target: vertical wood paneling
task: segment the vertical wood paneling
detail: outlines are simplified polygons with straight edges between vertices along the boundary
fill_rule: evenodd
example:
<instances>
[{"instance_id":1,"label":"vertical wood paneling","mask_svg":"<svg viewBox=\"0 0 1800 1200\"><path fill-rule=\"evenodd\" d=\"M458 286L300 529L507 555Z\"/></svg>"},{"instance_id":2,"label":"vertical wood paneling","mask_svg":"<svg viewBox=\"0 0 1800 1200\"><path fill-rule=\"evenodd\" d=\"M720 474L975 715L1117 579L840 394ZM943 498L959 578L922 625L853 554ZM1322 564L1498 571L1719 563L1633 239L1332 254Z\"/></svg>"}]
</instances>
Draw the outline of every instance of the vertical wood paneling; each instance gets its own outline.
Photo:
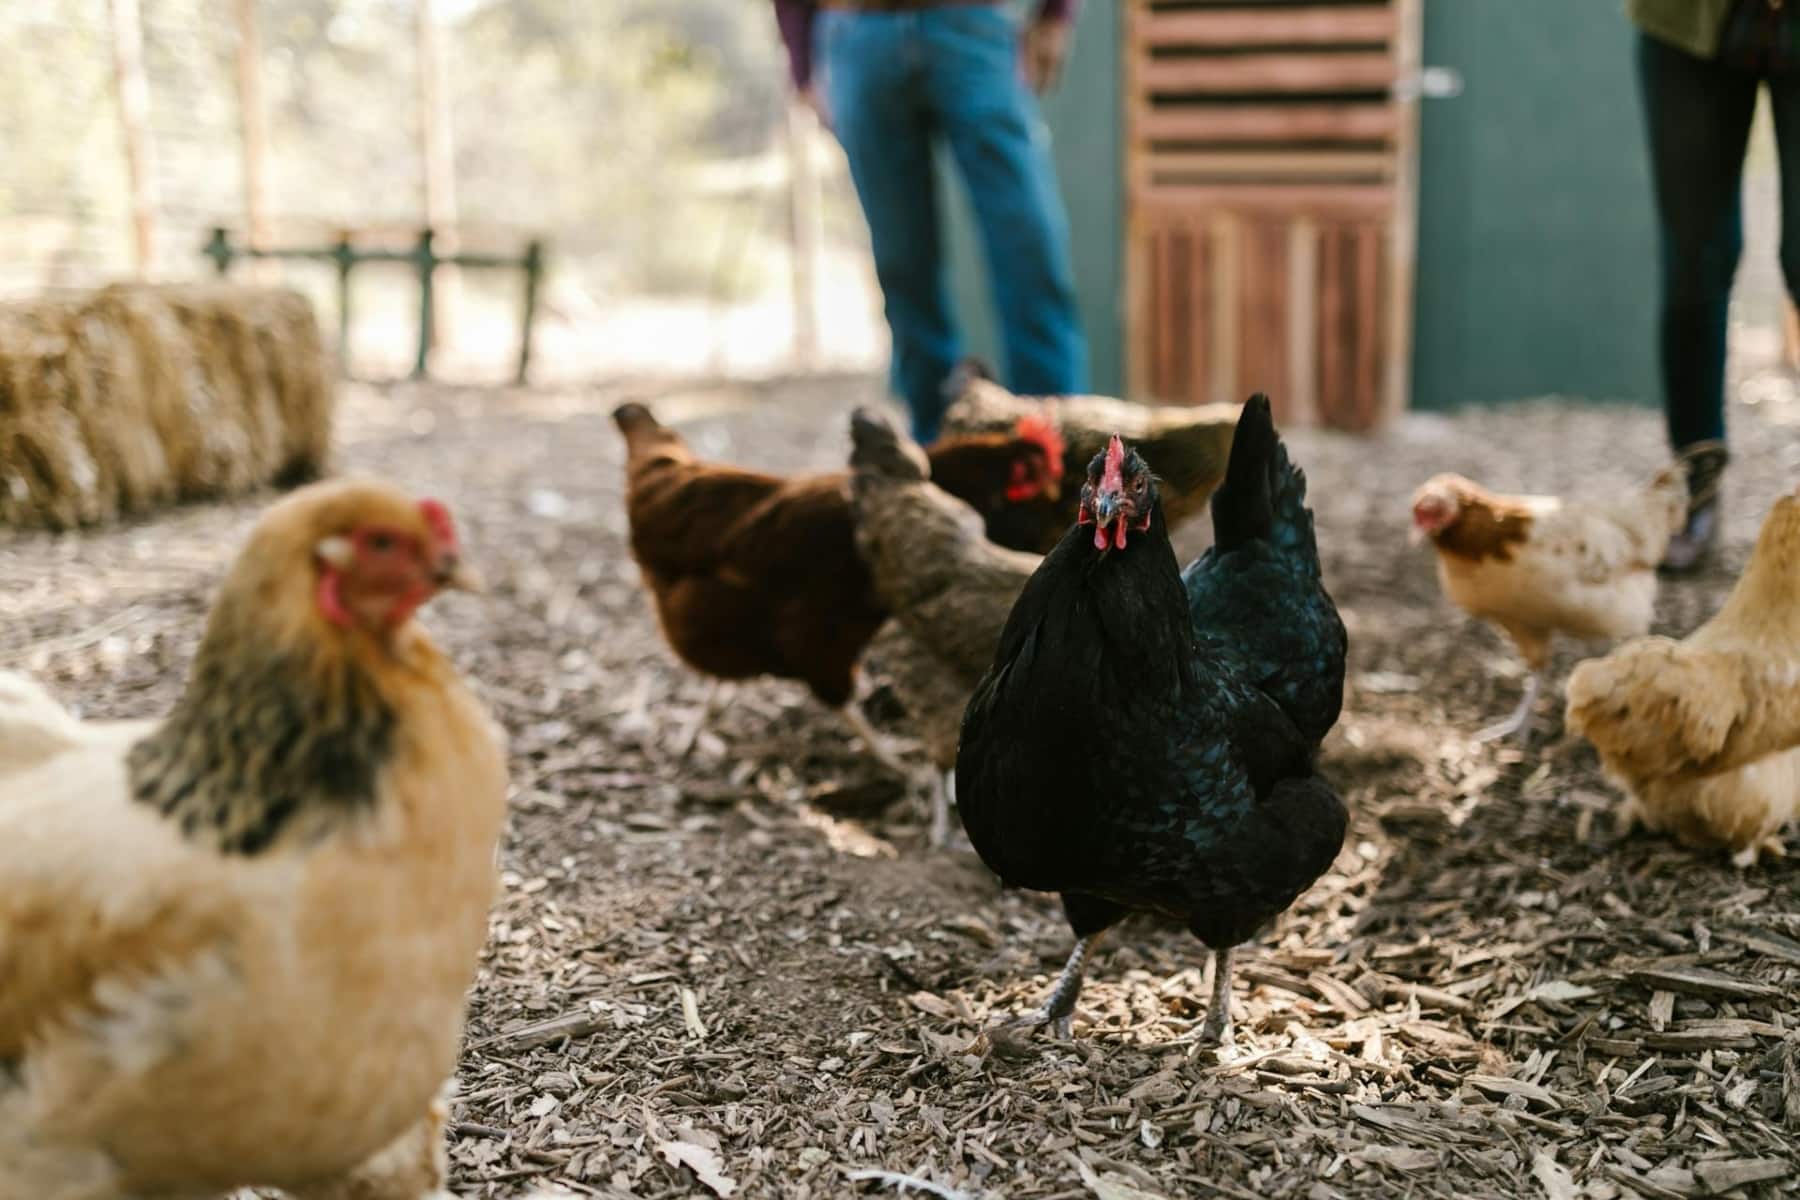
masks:
<instances>
[{"instance_id":1,"label":"vertical wood paneling","mask_svg":"<svg viewBox=\"0 0 1800 1200\"><path fill-rule=\"evenodd\" d=\"M1244 273L1239 291L1240 309L1238 376L1234 392L1243 396L1259 391L1269 392L1277 419L1285 421L1292 408L1291 386L1287 376L1288 301L1288 222L1261 218L1244 222Z\"/></svg>"},{"instance_id":2,"label":"vertical wood paneling","mask_svg":"<svg viewBox=\"0 0 1800 1200\"><path fill-rule=\"evenodd\" d=\"M1315 369L1319 344L1317 287L1319 234L1318 223L1310 217L1295 218L1288 228L1289 237L1288 384L1292 391L1292 402L1287 419L1294 424L1316 424L1321 420Z\"/></svg>"},{"instance_id":3,"label":"vertical wood paneling","mask_svg":"<svg viewBox=\"0 0 1800 1200\"><path fill-rule=\"evenodd\" d=\"M1238 302L1242 275L1242 219L1233 213L1221 213L1210 222L1214 259L1210 294L1210 309L1215 319L1213 332L1209 342L1213 351L1207 385L1209 400L1227 400L1236 394L1238 378L1240 307Z\"/></svg>"},{"instance_id":4,"label":"vertical wood paneling","mask_svg":"<svg viewBox=\"0 0 1800 1200\"><path fill-rule=\"evenodd\" d=\"M1280 34L1297 12L1218 0L1124 0L1129 230L1127 298L1132 378L1148 385L1150 399L1178 404L1240 399L1254 391L1268 391L1281 421L1368 429L1403 405L1410 312L1414 141L1412 108L1382 96L1298 95L1278 106L1269 97L1278 91L1306 93L1304 64L1334 46L1338 28L1384 29L1385 53L1397 71L1418 64L1419 0L1362 0L1309 23L1305 47ZM1268 78L1286 82L1266 95L1222 92L1206 56L1230 53L1241 44L1256 44ZM1152 46L1180 53L1181 72L1147 70ZM1307 117L1291 134L1276 118L1289 112ZM1342 46L1369 58L1366 36ZM1247 149L1240 134L1253 126L1263 131ZM1211 35L1228 26L1237 32L1222 43ZM1283 68L1282 55L1294 57L1296 72Z\"/></svg>"},{"instance_id":5,"label":"vertical wood paneling","mask_svg":"<svg viewBox=\"0 0 1800 1200\"><path fill-rule=\"evenodd\" d=\"M1199 404L1209 401L1208 387L1209 367L1214 354L1210 343L1214 332L1212 301L1212 282L1214 274L1213 243L1205 226L1198 222L1189 222L1185 227L1191 235L1193 247L1193 265L1189 280L1188 303L1189 321L1187 337L1191 358L1188 378L1169 390L1168 396L1185 398L1188 403Z\"/></svg>"}]
</instances>

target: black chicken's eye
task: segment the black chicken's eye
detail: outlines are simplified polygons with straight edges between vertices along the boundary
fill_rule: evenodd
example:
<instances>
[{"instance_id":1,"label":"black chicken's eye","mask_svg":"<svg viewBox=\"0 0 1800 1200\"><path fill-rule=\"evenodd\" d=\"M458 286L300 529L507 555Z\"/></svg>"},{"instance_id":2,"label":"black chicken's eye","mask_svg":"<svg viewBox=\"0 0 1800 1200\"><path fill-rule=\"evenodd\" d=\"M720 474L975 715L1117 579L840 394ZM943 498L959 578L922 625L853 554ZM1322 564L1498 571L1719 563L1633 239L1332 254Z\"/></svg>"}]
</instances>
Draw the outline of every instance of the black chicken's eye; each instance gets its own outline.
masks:
<instances>
[{"instance_id":1,"label":"black chicken's eye","mask_svg":"<svg viewBox=\"0 0 1800 1200\"><path fill-rule=\"evenodd\" d=\"M369 539L369 546L375 553L385 553L391 551L394 546L394 540L391 535L384 533L374 533Z\"/></svg>"}]
</instances>

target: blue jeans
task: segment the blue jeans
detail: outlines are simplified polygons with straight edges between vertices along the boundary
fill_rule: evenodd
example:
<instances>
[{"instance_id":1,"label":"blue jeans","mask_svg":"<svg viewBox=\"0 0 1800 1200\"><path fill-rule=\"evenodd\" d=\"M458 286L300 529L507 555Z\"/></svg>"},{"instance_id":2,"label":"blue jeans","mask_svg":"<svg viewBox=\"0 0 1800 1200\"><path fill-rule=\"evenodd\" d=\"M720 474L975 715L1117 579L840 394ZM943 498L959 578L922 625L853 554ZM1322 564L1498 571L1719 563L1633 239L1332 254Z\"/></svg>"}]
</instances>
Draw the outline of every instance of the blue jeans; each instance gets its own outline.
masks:
<instances>
[{"instance_id":1,"label":"blue jeans","mask_svg":"<svg viewBox=\"0 0 1800 1200\"><path fill-rule=\"evenodd\" d=\"M824 70L824 97L867 220L893 344L892 382L911 410L914 438L926 443L937 436L944 404L943 382L964 353L949 299L933 163L933 144L943 138L965 182L978 220L1004 342L1004 376L1011 389L1028 394L1066 394L1087 391L1087 349L1079 324L1069 251L1069 233L1041 117L1018 69L1017 28L1006 8L997 4L949 4L905 11L825 10L816 25L814 61Z\"/></svg>"},{"instance_id":2,"label":"blue jeans","mask_svg":"<svg viewBox=\"0 0 1800 1200\"><path fill-rule=\"evenodd\" d=\"M1767 82L1779 151L1782 222L1781 264L1789 295L1800 296L1800 72L1765 74L1717 61L1701 59L1640 33L1637 51L1661 240L1660 362L1669 439L1675 450L1726 436L1724 394L1729 296L1742 249L1741 175L1759 87Z\"/></svg>"}]
</instances>

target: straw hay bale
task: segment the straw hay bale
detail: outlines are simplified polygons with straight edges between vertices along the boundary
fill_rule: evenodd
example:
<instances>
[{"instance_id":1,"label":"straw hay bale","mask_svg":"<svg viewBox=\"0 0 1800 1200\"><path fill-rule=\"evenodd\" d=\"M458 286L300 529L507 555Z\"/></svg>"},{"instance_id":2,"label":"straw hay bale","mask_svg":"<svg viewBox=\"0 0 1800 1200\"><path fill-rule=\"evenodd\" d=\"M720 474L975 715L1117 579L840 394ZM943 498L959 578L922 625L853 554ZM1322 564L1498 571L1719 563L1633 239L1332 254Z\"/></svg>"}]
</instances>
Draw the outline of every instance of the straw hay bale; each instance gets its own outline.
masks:
<instances>
[{"instance_id":1,"label":"straw hay bale","mask_svg":"<svg viewBox=\"0 0 1800 1200\"><path fill-rule=\"evenodd\" d=\"M331 378L317 321L306 299L291 291L220 284L157 286L117 284L83 296L0 305L0 524L63 528L109 520L176 501L238 493L269 482L287 485L315 477L325 469L330 439Z\"/></svg>"}]
</instances>

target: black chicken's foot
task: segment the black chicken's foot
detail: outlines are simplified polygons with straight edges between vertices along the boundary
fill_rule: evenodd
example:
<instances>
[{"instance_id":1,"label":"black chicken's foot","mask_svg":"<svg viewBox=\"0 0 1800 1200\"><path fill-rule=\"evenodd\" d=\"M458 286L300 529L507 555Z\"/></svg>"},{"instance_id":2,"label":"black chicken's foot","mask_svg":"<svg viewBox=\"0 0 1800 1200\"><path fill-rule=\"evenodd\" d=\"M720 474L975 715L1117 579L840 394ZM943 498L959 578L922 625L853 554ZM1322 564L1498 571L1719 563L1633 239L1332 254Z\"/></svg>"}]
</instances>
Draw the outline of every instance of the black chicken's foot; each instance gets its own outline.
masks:
<instances>
[{"instance_id":1,"label":"black chicken's foot","mask_svg":"<svg viewBox=\"0 0 1800 1200\"><path fill-rule=\"evenodd\" d=\"M1534 705L1538 697L1541 683L1541 672L1533 670L1526 680L1524 692L1518 705L1506 718L1477 732L1473 737L1478 743L1503 739L1517 734L1521 743L1528 743L1530 739Z\"/></svg>"},{"instance_id":2,"label":"black chicken's foot","mask_svg":"<svg viewBox=\"0 0 1800 1200\"><path fill-rule=\"evenodd\" d=\"M1102 934L1096 933L1079 938L1050 994L1042 1006L1005 1023L1001 1028L1014 1029L1035 1029L1048 1025L1059 1038L1068 1039L1072 1036L1072 1017L1084 980L1086 958Z\"/></svg>"},{"instance_id":3,"label":"black chicken's foot","mask_svg":"<svg viewBox=\"0 0 1800 1200\"><path fill-rule=\"evenodd\" d=\"M1222 1047L1228 1043L1231 1029L1230 1007L1232 996L1232 964L1233 948L1228 947L1213 951L1214 976L1211 1001L1205 1018L1194 1038L1194 1045L1198 1047Z\"/></svg>"}]
</instances>

